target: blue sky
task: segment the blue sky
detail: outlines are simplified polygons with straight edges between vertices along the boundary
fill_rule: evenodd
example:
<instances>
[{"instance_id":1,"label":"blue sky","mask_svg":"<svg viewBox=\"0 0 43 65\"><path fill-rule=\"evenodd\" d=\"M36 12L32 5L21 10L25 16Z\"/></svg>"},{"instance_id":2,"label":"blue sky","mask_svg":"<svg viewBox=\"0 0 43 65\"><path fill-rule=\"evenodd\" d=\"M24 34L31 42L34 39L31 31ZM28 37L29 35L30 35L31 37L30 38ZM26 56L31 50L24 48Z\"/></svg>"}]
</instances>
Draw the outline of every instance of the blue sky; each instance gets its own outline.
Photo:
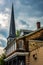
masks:
<instances>
[{"instance_id":1,"label":"blue sky","mask_svg":"<svg viewBox=\"0 0 43 65\"><path fill-rule=\"evenodd\" d=\"M0 0L0 46L1 46L5 47L7 42L7 39L6 38L8 37L9 29L10 21L11 13L12 1L14 5L14 11L15 21L16 29L23 29L34 30L38 27L36 27L36 22L39 21L41 22L41 28L43 25L43 0Z\"/></svg>"}]
</instances>

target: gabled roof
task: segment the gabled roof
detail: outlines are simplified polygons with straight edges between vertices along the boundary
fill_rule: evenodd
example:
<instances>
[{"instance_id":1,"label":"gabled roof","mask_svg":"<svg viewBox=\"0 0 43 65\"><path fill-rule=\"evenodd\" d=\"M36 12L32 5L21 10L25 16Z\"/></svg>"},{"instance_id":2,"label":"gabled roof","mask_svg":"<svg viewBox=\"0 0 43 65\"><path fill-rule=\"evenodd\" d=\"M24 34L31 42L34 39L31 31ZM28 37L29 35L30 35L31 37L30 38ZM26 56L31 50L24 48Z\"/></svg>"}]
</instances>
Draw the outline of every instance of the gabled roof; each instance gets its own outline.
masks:
<instances>
[{"instance_id":1,"label":"gabled roof","mask_svg":"<svg viewBox=\"0 0 43 65\"><path fill-rule=\"evenodd\" d=\"M17 40L20 39L24 38L28 36L30 36L36 33L41 31L42 29L43 31L43 27L42 27L38 29L33 32L30 33L20 37L16 38Z\"/></svg>"}]
</instances>

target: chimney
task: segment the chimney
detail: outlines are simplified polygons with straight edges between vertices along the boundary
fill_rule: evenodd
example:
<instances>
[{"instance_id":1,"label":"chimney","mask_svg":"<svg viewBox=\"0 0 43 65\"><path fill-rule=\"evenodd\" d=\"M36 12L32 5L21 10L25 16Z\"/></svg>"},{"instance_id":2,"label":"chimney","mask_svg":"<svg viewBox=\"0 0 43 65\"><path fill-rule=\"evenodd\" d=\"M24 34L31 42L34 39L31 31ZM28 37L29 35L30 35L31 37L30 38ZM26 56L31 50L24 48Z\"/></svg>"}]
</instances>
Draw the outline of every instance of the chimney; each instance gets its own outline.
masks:
<instances>
[{"instance_id":1,"label":"chimney","mask_svg":"<svg viewBox=\"0 0 43 65\"><path fill-rule=\"evenodd\" d=\"M40 22L37 22L37 29L41 28L40 27Z\"/></svg>"}]
</instances>

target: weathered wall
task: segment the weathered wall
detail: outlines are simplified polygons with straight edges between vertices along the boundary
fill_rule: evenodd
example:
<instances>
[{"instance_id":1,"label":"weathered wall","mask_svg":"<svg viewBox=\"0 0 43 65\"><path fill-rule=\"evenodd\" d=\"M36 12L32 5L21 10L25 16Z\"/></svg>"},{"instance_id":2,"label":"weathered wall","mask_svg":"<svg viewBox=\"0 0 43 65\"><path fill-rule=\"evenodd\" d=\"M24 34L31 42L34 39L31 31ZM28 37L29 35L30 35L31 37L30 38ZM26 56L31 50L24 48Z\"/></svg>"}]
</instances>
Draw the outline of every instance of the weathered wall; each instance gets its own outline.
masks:
<instances>
[{"instance_id":1,"label":"weathered wall","mask_svg":"<svg viewBox=\"0 0 43 65\"><path fill-rule=\"evenodd\" d=\"M30 53L30 65L43 65L43 47L38 48L40 49L35 50ZM35 58L36 56L36 60L33 55L36 54Z\"/></svg>"},{"instance_id":2,"label":"weathered wall","mask_svg":"<svg viewBox=\"0 0 43 65\"><path fill-rule=\"evenodd\" d=\"M26 64L27 65L29 65L30 61L30 54L29 54L25 56Z\"/></svg>"},{"instance_id":3,"label":"weathered wall","mask_svg":"<svg viewBox=\"0 0 43 65\"><path fill-rule=\"evenodd\" d=\"M41 47L43 47L43 41L37 40L29 40L29 44L28 42L29 46L28 46L30 51L32 51Z\"/></svg>"},{"instance_id":4,"label":"weathered wall","mask_svg":"<svg viewBox=\"0 0 43 65\"><path fill-rule=\"evenodd\" d=\"M29 55L26 56L26 65L39 65L37 64L42 65L43 65L43 41L31 40L29 40L29 51L30 51Z\"/></svg>"}]
</instances>

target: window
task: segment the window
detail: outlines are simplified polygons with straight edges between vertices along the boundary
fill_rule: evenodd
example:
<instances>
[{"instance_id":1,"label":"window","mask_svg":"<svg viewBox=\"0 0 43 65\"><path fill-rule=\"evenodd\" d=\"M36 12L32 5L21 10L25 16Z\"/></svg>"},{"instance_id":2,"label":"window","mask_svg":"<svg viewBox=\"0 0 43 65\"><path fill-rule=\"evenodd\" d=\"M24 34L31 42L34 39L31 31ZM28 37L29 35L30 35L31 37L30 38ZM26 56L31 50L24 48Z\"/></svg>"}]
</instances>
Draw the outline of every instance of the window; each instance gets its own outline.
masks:
<instances>
[{"instance_id":1,"label":"window","mask_svg":"<svg viewBox=\"0 0 43 65\"><path fill-rule=\"evenodd\" d=\"M18 48L21 49L23 49L23 40L20 40L18 44Z\"/></svg>"},{"instance_id":2,"label":"window","mask_svg":"<svg viewBox=\"0 0 43 65\"><path fill-rule=\"evenodd\" d=\"M14 50L16 50L16 42L14 42Z\"/></svg>"},{"instance_id":3,"label":"window","mask_svg":"<svg viewBox=\"0 0 43 65\"><path fill-rule=\"evenodd\" d=\"M14 42L11 46L11 52L12 52L16 50L16 43Z\"/></svg>"},{"instance_id":4,"label":"window","mask_svg":"<svg viewBox=\"0 0 43 65\"><path fill-rule=\"evenodd\" d=\"M26 57L23 56L19 57L19 65L25 65L25 58Z\"/></svg>"},{"instance_id":5,"label":"window","mask_svg":"<svg viewBox=\"0 0 43 65\"><path fill-rule=\"evenodd\" d=\"M24 64L23 60L19 62L20 65L24 65Z\"/></svg>"}]
</instances>

